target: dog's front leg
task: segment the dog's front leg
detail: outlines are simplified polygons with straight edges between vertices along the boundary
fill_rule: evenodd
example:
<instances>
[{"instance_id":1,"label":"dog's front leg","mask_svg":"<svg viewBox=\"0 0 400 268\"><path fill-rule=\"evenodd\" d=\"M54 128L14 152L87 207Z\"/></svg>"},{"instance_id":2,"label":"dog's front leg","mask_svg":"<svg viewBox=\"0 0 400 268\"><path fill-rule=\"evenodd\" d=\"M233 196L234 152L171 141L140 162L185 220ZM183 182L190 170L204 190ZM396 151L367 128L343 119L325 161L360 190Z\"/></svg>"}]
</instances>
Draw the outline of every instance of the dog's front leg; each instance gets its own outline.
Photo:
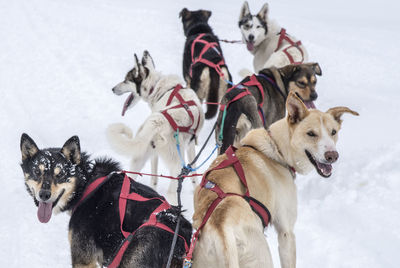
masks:
<instances>
[{"instance_id":1,"label":"dog's front leg","mask_svg":"<svg viewBox=\"0 0 400 268\"><path fill-rule=\"evenodd\" d=\"M152 156L151 163L151 170L152 174L157 174L158 172L158 156L159 155L155 154ZM152 176L151 179L151 187L155 190L157 189L158 179L158 177L156 176Z\"/></svg>"},{"instance_id":2,"label":"dog's front leg","mask_svg":"<svg viewBox=\"0 0 400 268\"><path fill-rule=\"evenodd\" d=\"M292 230L279 230L278 228L278 235L279 251L281 266L283 268L295 268L296 266L296 247L295 236Z\"/></svg>"},{"instance_id":3,"label":"dog's front leg","mask_svg":"<svg viewBox=\"0 0 400 268\"><path fill-rule=\"evenodd\" d=\"M193 140L189 142L187 151L188 161L190 164L193 161L196 155L195 150L195 140ZM192 177L192 180L193 190L195 189L197 185L197 181L196 177ZM196 169L196 164L193 164L192 168Z\"/></svg>"}]
</instances>

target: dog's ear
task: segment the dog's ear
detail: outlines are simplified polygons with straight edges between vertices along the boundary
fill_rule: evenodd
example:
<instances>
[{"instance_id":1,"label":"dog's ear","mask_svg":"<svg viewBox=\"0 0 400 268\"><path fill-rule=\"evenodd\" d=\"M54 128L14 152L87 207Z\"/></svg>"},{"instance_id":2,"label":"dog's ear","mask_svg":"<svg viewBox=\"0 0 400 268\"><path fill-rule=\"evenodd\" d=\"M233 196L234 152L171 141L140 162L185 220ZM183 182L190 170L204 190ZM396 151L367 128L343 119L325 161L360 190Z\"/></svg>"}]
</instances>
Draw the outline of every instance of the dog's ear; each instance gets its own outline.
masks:
<instances>
[{"instance_id":1,"label":"dog's ear","mask_svg":"<svg viewBox=\"0 0 400 268\"><path fill-rule=\"evenodd\" d=\"M359 114L355 111L352 110L347 107L333 107L335 108L331 108L325 113L327 113L331 114L336 121L340 124L342 123L342 121L341 117L344 113L348 113L352 114L356 116L359 116Z\"/></svg>"},{"instance_id":2,"label":"dog's ear","mask_svg":"<svg viewBox=\"0 0 400 268\"><path fill-rule=\"evenodd\" d=\"M135 60L135 64L134 68L135 70L134 77L138 77L140 69L140 63L138 58L135 52L134 56Z\"/></svg>"},{"instance_id":3,"label":"dog's ear","mask_svg":"<svg viewBox=\"0 0 400 268\"><path fill-rule=\"evenodd\" d=\"M208 20L212 14L212 12L207 10L201 10L201 11L203 15L206 19L207 22Z\"/></svg>"},{"instance_id":4,"label":"dog's ear","mask_svg":"<svg viewBox=\"0 0 400 268\"><path fill-rule=\"evenodd\" d=\"M28 136L27 134L23 133L21 137L20 146L22 156L22 160L25 160L30 158L34 156L39 150L33 139Z\"/></svg>"},{"instance_id":5,"label":"dog's ear","mask_svg":"<svg viewBox=\"0 0 400 268\"><path fill-rule=\"evenodd\" d=\"M311 67L315 73L316 75L320 76L322 75L322 71L320 65L317 63L307 63L307 65L311 66Z\"/></svg>"},{"instance_id":6,"label":"dog's ear","mask_svg":"<svg viewBox=\"0 0 400 268\"><path fill-rule=\"evenodd\" d=\"M291 91L288 96L287 99L286 104L286 108L288 112L288 116L287 118L289 123L291 124L295 124L303 120L309 113L308 109L307 108L301 100L295 93Z\"/></svg>"},{"instance_id":7,"label":"dog's ear","mask_svg":"<svg viewBox=\"0 0 400 268\"><path fill-rule=\"evenodd\" d=\"M190 18L191 14L189 10L187 8L183 8L179 14L179 17L183 19L181 20L186 20Z\"/></svg>"},{"instance_id":8,"label":"dog's ear","mask_svg":"<svg viewBox=\"0 0 400 268\"><path fill-rule=\"evenodd\" d=\"M147 68L151 70L154 70L155 69L155 65L153 60L151 56L150 57L150 53L146 50L143 52L142 61L142 65Z\"/></svg>"},{"instance_id":9,"label":"dog's ear","mask_svg":"<svg viewBox=\"0 0 400 268\"><path fill-rule=\"evenodd\" d=\"M291 78L296 71L300 70L300 69L299 65L292 64L279 68L278 70L282 78L287 80Z\"/></svg>"},{"instance_id":10,"label":"dog's ear","mask_svg":"<svg viewBox=\"0 0 400 268\"><path fill-rule=\"evenodd\" d=\"M259 17L262 21L267 22L268 7L268 3L265 3L257 15L257 17Z\"/></svg>"},{"instance_id":11,"label":"dog's ear","mask_svg":"<svg viewBox=\"0 0 400 268\"><path fill-rule=\"evenodd\" d=\"M249 6L247 1L245 1L242 6L240 13L239 20L240 21L245 17L251 14L250 11Z\"/></svg>"},{"instance_id":12,"label":"dog's ear","mask_svg":"<svg viewBox=\"0 0 400 268\"><path fill-rule=\"evenodd\" d=\"M78 136L73 136L65 142L65 143L61 149L61 153L66 157L66 159L70 161L74 164L79 164L81 160L81 157L80 144Z\"/></svg>"}]
</instances>

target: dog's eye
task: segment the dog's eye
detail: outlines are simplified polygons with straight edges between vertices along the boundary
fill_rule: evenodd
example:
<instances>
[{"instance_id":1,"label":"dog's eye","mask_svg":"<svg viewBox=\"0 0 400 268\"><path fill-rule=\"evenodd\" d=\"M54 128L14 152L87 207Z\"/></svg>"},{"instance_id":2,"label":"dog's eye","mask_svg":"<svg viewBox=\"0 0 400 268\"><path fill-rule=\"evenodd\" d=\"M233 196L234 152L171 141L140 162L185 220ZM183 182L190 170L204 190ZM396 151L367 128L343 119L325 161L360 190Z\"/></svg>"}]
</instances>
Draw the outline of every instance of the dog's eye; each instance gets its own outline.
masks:
<instances>
[{"instance_id":1,"label":"dog's eye","mask_svg":"<svg viewBox=\"0 0 400 268\"><path fill-rule=\"evenodd\" d=\"M312 131L308 131L307 134L308 136L312 137L316 137L317 135Z\"/></svg>"},{"instance_id":2,"label":"dog's eye","mask_svg":"<svg viewBox=\"0 0 400 268\"><path fill-rule=\"evenodd\" d=\"M337 132L334 128L331 133L332 136L334 136Z\"/></svg>"},{"instance_id":3,"label":"dog's eye","mask_svg":"<svg viewBox=\"0 0 400 268\"><path fill-rule=\"evenodd\" d=\"M306 87L306 83L302 81L297 81L297 85L302 88Z\"/></svg>"},{"instance_id":4,"label":"dog's eye","mask_svg":"<svg viewBox=\"0 0 400 268\"><path fill-rule=\"evenodd\" d=\"M263 27L259 25L255 28L260 28Z\"/></svg>"},{"instance_id":5,"label":"dog's eye","mask_svg":"<svg viewBox=\"0 0 400 268\"><path fill-rule=\"evenodd\" d=\"M34 172L35 177L36 176L40 176L41 175L41 171L39 169L35 169Z\"/></svg>"}]
</instances>

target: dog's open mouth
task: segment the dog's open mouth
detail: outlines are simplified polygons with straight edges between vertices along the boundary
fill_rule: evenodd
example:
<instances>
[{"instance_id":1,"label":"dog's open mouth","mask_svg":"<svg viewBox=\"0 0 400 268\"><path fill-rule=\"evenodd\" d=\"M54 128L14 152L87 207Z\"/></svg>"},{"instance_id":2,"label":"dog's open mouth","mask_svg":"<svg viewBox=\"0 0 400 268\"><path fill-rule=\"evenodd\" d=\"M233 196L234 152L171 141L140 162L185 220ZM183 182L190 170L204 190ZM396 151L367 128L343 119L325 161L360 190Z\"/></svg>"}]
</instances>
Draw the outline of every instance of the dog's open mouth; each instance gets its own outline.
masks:
<instances>
[{"instance_id":1,"label":"dog's open mouth","mask_svg":"<svg viewBox=\"0 0 400 268\"><path fill-rule=\"evenodd\" d=\"M37 216L40 222L43 223L47 223L50 219L52 215L52 210L57 204L63 194L64 194L65 190L64 188L57 198L54 202L48 202L38 201L38 207Z\"/></svg>"},{"instance_id":2,"label":"dog's open mouth","mask_svg":"<svg viewBox=\"0 0 400 268\"><path fill-rule=\"evenodd\" d=\"M124 116L125 113L134 99L134 95L135 94L131 93L126 100L124 104L122 112L122 116Z\"/></svg>"},{"instance_id":3,"label":"dog's open mouth","mask_svg":"<svg viewBox=\"0 0 400 268\"><path fill-rule=\"evenodd\" d=\"M316 109L316 107L313 101L309 100L310 101L305 101L296 91L296 94L303 102L307 108L308 109Z\"/></svg>"},{"instance_id":4,"label":"dog's open mouth","mask_svg":"<svg viewBox=\"0 0 400 268\"><path fill-rule=\"evenodd\" d=\"M332 165L319 162L313 157L309 151L305 150L305 152L308 158L312 164L313 164L317 171L319 175L326 178L330 177L332 173Z\"/></svg>"},{"instance_id":5,"label":"dog's open mouth","mask_svg":"<svg viewBox=\"0 0 400 268\"><path fill-rule=\"evenodd\" d=\"M246 41L247 48L249 51L253 51L254 49L254 42L248 41Z\"/></svg>"}]
</instances>

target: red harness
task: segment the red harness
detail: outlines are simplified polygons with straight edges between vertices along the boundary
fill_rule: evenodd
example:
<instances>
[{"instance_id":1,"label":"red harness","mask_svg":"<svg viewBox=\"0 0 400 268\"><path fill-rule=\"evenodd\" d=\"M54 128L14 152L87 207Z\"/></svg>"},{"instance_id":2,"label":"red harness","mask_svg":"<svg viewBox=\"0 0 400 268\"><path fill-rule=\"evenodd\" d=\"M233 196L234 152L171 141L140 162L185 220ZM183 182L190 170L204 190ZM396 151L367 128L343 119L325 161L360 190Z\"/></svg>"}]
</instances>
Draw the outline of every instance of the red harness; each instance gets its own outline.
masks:
<instances>
[{"instance_id":1,"label":"red harness","mask_svg":"<svg viewBox=\"0 0 400 268\"><path fill-rule=\"evenodd\" d=\"M216 42L209 42L201 38L205 37L205 33L201 33L196 37L191 46L191 48L192 62L190 66L189 73L190 77L192 77L192 69L195 64L199 62L200 62L214 69L218 73L220 77L223 77L224 75L221 70L221 66L225 65L224 59L218 50L218 43ZM207 59L203 58L203 55L210 49L214 49L217 54L221 57L221 60L217 63L216 64ZM198 43L205 44L199 55L195 58L194 56L194 52L195 46Z\"/></svg>"},{"instance_id":2,"label":"red harness","mask_svg":"<svg viewBox=\"0 0 400 268\"><path fill-rule=\"evenodd\" d=\"M127 248L132 240L134 234L140 229L147 226L153 226L164 230L172 234L174 234L173 230L164 224L157 221L157 215L161 212L170 209L171 205L163 198L156 197L152 198L146 198L134 192L130 193L130 188L132 179L125 174L124 180L122 185L120 194L119 199L119 204L120 226L121 232L125 238L121 244L118 250L111 263L106 267L110 268L114 268L118 267ZM148 220L132 232L128 232L123 229L123 224L126 211L126 206L127 200L131 200L140 202L144 202L152 200L159 200L161 203L150 215ZM73 213L79 205L83 202L108 180L112 176L106 176L97 179L90 184L85 190L82 197L74 208ZM184 241L185 247L187 253L189 248L185 239L180 235L177 235Z\"/></svg>"},{"instance_id":3,"label":"red harness","mask_svg":"<svg viewBox=\"0 0 400 268\"><path fill-rule=\"evenodd\" d=\"M222 161L220 164L213 168L206 171L203 176L200 186L202 188L208 189L212 191L219 196L212 202L207 211L197 231L193 234L189 252L185 258L185 262L191 262L193 251L201 230L207 222L214 210L218 205L225 197L232 196L238 196L244 198L249 204L255 213L260 217L264 227L265 227L269 224L271 217L269 210L261 203L255 199L251 197L249 191L244 171L242 166L239 160L235 154L235 148L231 146L225 152L227 159ZM208 173L212 171L222 169L232 165L242 184L245 186L246 190L245 194L243 195L235 193L226 193L216 184L206 179Z\"/></svg>"},{"instance_id":4,"label":"red harness","mask_svg":"<svg viewBox=\"0 0 400 268\"><path fill-rule=\"evenodd\" d=\"M286 55L288 58L290 62L290 64L302 64L304 60L304 53L300 46L301 46L301 41L294 42L287 34L285 29L283 27L280 32L280 35L276 50L275 51L275 52L281 47L282 43L284 40L288 42L291 45L286 48L282 50ZM295 62L292 55L288 52L288 49L292 48L293 47L297 48L300 52L302 56L302 60L298 62Z\"/></svg>"},{"instance_id":5,"label":"red harness","mask_svg":"<svg viewBox=\"0 0 400 268\"><path fill-rule=\"evenodd\" d=\"M170 95L166 105L170 105L174 97L178 98L179 103L178 105L168 108L160 112L166 117L166 118L169 122L172 128L176 131L188 133L195 135L199 126L200 122L200 112L199 110L197 124L195 128L192 128L195 120L194 121L194 116L191 110L190 111L190 106L196 106L197 108L197 105L193 100L185 101L179 92L182 88L182 85L179 84L175 86L175 87ZM189 126L179 126L168 112L169 110L173 109L177 109L179 108L184 108L186 111L192 122Z\"/></svg>"},{"instance_id":6,"label":"red harness","mask_svg":"<svg viewBox=\"0 0 400 268\"><path fill-rule=\"evenodd\" d=\"M243 91L236 96L230 101L225 105L220 105L220 110L222 111L232 103L242 98L247 95L251 95L251 93L248 89L247 87L254 86L258 89L261 95L261 101L258 105L258 112L262 121L263 121L263 125L265 125L265 119L262 108L264 103L264 92L263 87L259 81L258 81L257 77L254 73L250 78L249 81L236 85L235 86L228 89L225 94L226 94L235 88L240 88L241 85L243 90Z\"/></svg>"}]
</instances>

